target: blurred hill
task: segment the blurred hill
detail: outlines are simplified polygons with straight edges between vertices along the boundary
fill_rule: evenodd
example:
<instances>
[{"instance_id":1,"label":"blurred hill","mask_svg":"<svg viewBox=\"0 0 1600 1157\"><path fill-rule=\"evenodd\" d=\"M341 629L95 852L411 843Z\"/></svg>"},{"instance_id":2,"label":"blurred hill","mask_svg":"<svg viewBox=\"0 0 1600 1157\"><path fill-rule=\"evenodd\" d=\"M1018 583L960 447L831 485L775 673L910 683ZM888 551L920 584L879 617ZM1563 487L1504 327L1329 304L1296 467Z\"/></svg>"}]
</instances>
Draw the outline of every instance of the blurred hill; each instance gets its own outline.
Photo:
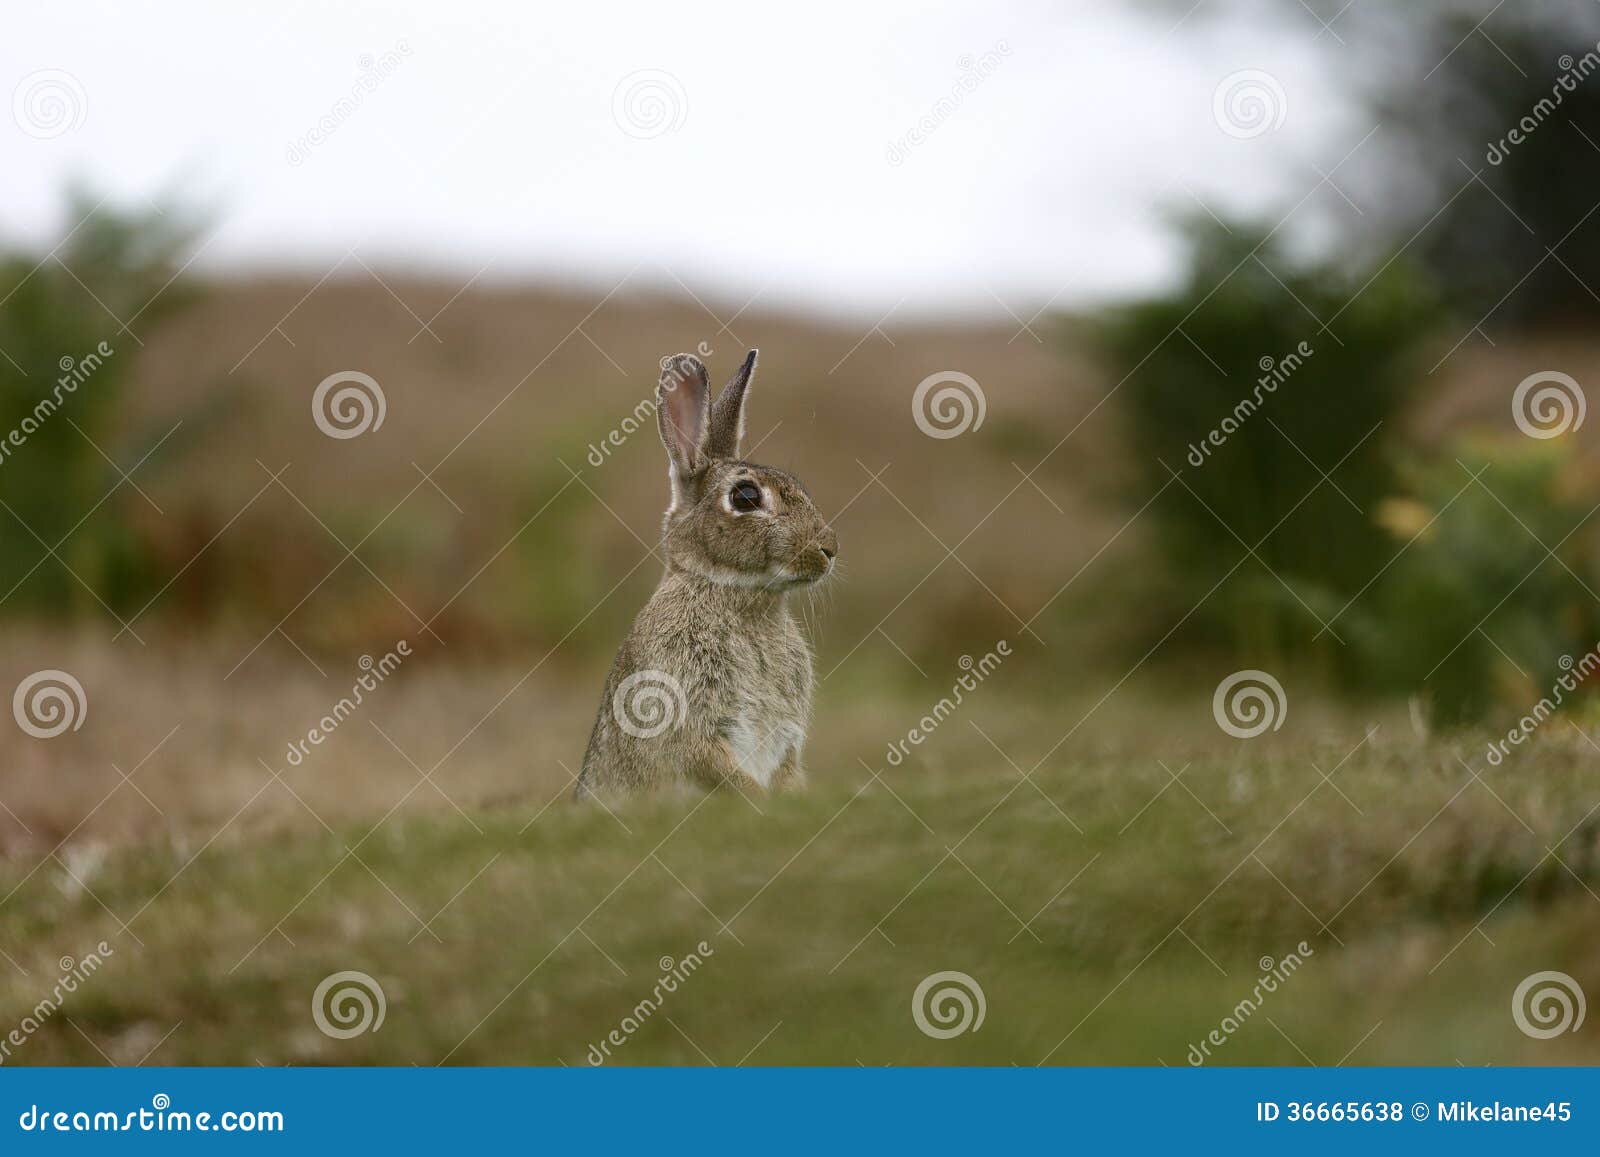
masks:
<instances>
[{"instance_id":1,"label":"blurred hill","mask_svg":"<svg viewBox=\"0 0 1600 1157\"><path fill-rule=\"evenodd\" d=\"M663 454L651 418L627 435L653 390L662 355L700 347L715 376L729 374L746 347L762 349L747 443L760 459L796 470L840 524L845 579L832 611L846 633L870 631L878 620L914 656L952 630L980 642L1017 630L1114 533L1119 519L1098 495L1115 455L1100 428L1087 425L1025 482L1028 471L1101 400L1103 388L1087 365L1065 362L1058 326L883 324L877 330L636 291L626 284L608 297L366 275L353 276L219 285L140 350L129 428L166 428L222 393L227 414L182 454L154 456L137 477L164 513L128 506L166 546L169 574L214 542L148 613L282 627L305 646L381 641L426 627L451 645L492 648L560 640L619 580L632 576L572 637L578 652L606 652L659 573L652 548L666 500ZM984 426L955 440L929 440L912 421L911 393L924 376L950 368L973 374L988 398ZM348 441L325 436L313 421L312 392L325 376L350 369L372 375L386 398L384 425ZM898 611L890 608L960 543L956 553ZM308 600L296 602L346 555L357 550Z\"/></svg>"}]
</instances>

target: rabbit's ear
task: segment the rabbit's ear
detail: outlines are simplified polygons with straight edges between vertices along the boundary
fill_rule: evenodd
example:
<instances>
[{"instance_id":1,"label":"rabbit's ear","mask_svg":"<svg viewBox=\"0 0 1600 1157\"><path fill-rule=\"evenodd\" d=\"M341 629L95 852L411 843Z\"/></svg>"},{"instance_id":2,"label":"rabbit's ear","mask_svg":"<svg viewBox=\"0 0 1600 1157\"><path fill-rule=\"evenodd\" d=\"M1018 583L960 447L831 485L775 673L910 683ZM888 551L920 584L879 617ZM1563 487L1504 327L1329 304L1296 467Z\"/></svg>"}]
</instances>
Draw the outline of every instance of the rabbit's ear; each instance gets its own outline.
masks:
<instances>
[{"instance_id":1,"label":"rabbit's ear","mask_svg":"<svg viewBox=\"0 0 1600 1157\"><path fill-rule=\"evenodd\" d=\"M708 436L706 440L706 452L710 457L737 459L744 428L744 403L747 389L757 361L758 351L752 349L739 369L723 389L711 410Z\"/></svg>"},{"instance_id":2,"label":"rabbit's ear","mask_svg":"<svg viewBox=\"0 0 1600 1157\"><path fill-rule=\"evenodd\" d=\"M705 367L698 358L687 354L679 354L664 361L657 389L657 415L661 437L677 475L687 477L698 473L706 464L705 445L709 411L709 385Z\"/></svg>"}]
</instances>

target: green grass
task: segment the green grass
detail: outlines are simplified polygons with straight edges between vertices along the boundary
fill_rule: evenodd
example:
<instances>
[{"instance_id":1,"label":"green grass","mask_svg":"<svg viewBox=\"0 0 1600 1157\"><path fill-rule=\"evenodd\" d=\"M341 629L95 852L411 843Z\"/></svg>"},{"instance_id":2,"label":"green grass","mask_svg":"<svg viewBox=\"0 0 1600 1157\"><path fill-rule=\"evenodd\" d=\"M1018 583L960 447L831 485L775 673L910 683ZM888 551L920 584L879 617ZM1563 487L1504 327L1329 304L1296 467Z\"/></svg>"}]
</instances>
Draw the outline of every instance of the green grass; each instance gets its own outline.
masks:
<instances>
[{"instance_id":1,"label":"green grass","mask_svg":"<svg viewBox=\"0 0 1600 1157\"><path fill-rule=\"evenodd\" d=\"M652 992L661 957L681 959L705 939L712 954L613 1055L613 1063L1184 1064L1186 1052L1252 992L1261 959L1310 947L1303 966L1214 1054L1214 1063L1568 1063L1600 1060L1595 1023L1548 1042L1523 1036L1511 1018L1511 992L1526 974L1555 968L1600 991L1600 841L1592 752L1574 736L1542 743L1475 781L1459 758L1482 748L1418 744L1381 733L1315 742L1237 744L1190 765L1177 785L1150 759L1062 760L1025 782L1004 762L934 775L908 768L754 806L735 796L636 802L618 810L530 803L477 811L402 809L378 827L318 828L114 854L77 888L57 865L5 874L0 939L17 963L0 986L0 1029L20 1021L56 975L56 959L110 941L117 954L7 1063L137 1061L180 1021L150 1063L584 1064L586 1053ZM378 978L388 1003L382 1028L344 1041L323 1036L310 1018L311 994L325 975L354 968ZM944 1041L923 1036L911 1018L912 992L925 976L948 969L975 977L988 1003L982 1029Z\"/></svg>"}]
</instances>

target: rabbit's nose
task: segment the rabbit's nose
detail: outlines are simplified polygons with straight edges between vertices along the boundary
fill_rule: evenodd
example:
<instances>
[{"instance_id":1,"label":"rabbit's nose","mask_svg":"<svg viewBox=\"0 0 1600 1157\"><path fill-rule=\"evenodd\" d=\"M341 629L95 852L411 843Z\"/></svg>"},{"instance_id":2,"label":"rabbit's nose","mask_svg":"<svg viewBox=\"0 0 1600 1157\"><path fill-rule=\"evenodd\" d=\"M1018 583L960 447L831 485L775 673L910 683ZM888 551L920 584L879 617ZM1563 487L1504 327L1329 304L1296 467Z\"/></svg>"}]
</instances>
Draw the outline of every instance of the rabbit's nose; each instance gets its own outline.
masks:
<instances>
[{"instance_id":1,"label":"rabbit's nose","mask_svg":"<svg viewBox=\"0 0 1600 1157\"><path fill-rule=\"evenodd\" d=\"M837 536L831 527L825 529L818 543L819 548L828 559L832 560L837 555Z\"/></svg>"}]
</instances>

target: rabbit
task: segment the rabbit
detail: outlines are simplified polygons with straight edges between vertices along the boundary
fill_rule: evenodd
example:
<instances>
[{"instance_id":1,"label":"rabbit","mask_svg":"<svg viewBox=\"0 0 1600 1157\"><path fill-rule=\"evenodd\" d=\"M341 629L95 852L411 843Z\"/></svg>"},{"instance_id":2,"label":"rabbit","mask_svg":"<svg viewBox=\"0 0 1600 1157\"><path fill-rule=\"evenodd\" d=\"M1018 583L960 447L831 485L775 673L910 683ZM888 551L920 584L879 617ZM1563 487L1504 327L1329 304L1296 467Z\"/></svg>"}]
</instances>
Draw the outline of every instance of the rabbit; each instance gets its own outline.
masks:
<instances>
[{"instance_id":1,"label":"rabbit","mask_svg":"<svg viewBox=\"0 0 1600 1157\"><path fill-rule=\"evenodd\" d=\"M824 580L834 569L838 539L796 476L739 458L746 400L759 353L753 349L712 404L704 363L685 353L664 359L656 393L657 421L669 461L670 503L663 522L664 575L615 656L577 782L576 797L672 788L734 788L751 793L798 789L805 784L801 753L807 737L813 681L812 653L786 601L790 591Z\"/></svg>"}]
</instances>

